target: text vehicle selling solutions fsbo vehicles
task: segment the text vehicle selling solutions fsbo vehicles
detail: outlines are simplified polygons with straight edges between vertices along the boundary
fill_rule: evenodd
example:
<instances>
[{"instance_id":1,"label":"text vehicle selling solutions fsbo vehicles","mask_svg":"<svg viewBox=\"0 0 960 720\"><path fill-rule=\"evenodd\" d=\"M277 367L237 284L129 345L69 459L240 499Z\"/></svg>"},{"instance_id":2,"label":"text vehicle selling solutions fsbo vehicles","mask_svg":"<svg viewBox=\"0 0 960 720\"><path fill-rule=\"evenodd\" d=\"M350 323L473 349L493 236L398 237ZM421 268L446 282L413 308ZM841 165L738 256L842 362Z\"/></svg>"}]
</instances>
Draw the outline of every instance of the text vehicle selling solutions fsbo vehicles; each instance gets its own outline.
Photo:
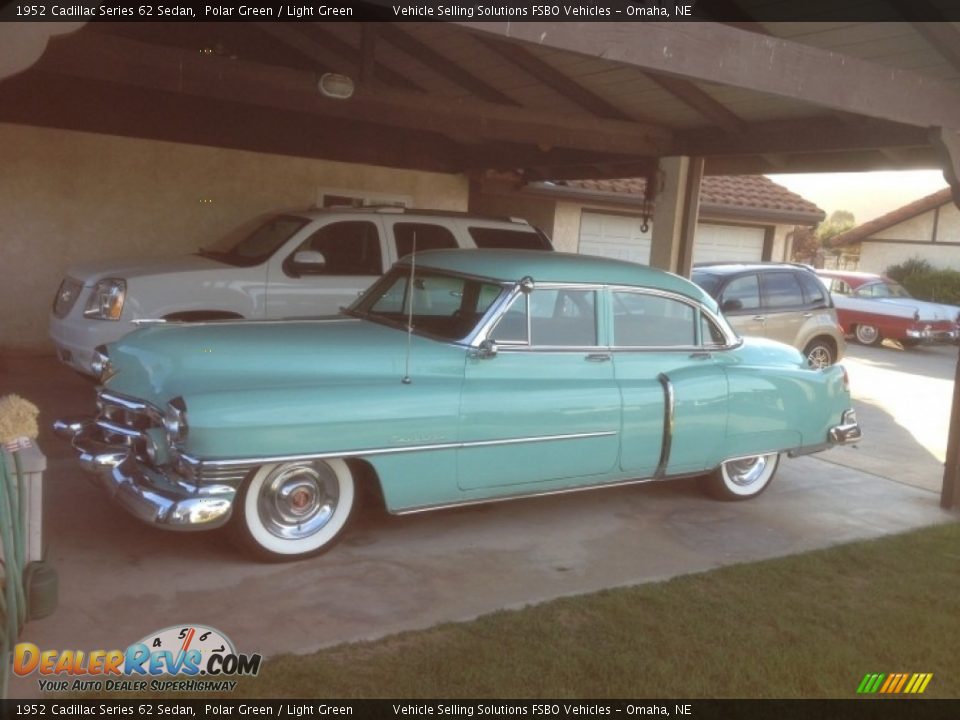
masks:
<instances>
[{"instance_id":1,"label":"text vehicle selling solutions fsbo vehicles","mask_svg":"<svg viewBox=\"0 0 960 720\"><path fill-rule=\"evenodd\" d=\"M376 483L389 512L406 513L494 500L697 475L722 499L754 498L770 484L782 454L806 454L860 438L843 366L812 369L798 350L771 340L738 338L707 293L683 278L643 266L586 256L506 249L419 252L402 260L338 318L328 320L220 322L147 326L100 350L94 364L101 373L97 416L58 420L58 433L71 438L84 464L125 508L141 519L169 529L205 529L226 525L237 540L260 555L293 559L325 550L339 538L354 511L360 483Z\"/></svg>"}]
</instances>

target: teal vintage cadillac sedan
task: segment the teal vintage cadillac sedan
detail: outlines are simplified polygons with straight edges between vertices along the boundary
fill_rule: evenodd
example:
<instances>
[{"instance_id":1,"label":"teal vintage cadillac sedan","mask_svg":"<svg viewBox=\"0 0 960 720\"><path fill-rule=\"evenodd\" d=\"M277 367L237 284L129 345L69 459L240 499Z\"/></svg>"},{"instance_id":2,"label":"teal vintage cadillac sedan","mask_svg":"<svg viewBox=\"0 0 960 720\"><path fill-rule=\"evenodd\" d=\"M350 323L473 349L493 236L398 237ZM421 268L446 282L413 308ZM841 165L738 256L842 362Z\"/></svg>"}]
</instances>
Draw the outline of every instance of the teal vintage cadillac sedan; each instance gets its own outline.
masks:
<instances>
[{"instance_id":1,"label":"teal vintage cadillac sedan","mask_svg":"<svg viewBox=\"0 0 960 720\"><path fill-rule=\"evenodd\" d=\"M97 363L102 376L95 418L68 418L55 423L59 433L70 438L82 461L123 506L143 520L172 530L226 527L245 546L266 557L291 560L326 550L341 536L355 508L361 482L378 486L389 512L407 513L496 500L699 475L718 498L741 499L756 496L770 484L782 454L807 454L861 437L842 366L812 370L797 350L775 342L737 337L709 296L688 280L644 266L585 256L523 251L458 250L424 252L401 261L339 317L304 321L229 321L145 326L99 352Z\"/></svg>"}]
</instances>

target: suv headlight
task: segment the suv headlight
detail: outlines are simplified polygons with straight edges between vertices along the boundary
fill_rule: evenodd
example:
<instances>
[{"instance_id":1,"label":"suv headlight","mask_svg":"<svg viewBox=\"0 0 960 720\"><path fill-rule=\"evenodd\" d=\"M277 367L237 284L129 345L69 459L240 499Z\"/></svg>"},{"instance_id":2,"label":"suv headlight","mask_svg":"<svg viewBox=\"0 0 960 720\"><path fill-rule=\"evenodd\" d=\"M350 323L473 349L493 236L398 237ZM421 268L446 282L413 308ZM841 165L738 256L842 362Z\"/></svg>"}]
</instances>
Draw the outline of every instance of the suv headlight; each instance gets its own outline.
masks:
<instances>
[{"instance_id":1,"label":"suv headlight","mask_svg":"<svg viewBox=\"0 0 960 720\"><path fill-rule=\"evenodd\" d=\"M123 308L126 291L126 282L122 279L109 278L98 281L93 290L84 311L84 317L103 320L119 320Z\"/></svg>"},{"instance_id":2,"label":"suv headlight","mask_svg":"<svg viewBox=\"0 0 960 720\"><path fill-rule=\"evenodd\" d=\"M164 425L167 435L168 442L172 448L177 443L183 442L186 439L188 430L187 415L187 410L185 402L183 398L179 396L168 402L164 416Z\"/></svg>"}]
</instances>

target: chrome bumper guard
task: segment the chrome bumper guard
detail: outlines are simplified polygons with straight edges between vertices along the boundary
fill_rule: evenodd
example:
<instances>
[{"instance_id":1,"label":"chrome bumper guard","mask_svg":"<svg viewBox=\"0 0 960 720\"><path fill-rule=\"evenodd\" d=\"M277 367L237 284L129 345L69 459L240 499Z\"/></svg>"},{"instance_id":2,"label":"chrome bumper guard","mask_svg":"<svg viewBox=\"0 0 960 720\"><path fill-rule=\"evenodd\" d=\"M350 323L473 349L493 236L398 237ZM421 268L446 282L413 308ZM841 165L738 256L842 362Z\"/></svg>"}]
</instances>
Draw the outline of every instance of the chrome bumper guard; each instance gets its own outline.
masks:
<instances>
[{"instance_id":1,"label":"chrome bumper guard","mask_svg":"<svg viewBox=\"0 0 960 720\"><path fill-rule=\"evenodd\" d=\"M69 441L77 451L83 469L93 474L98 482L119 504L136 517L148 523L172 530L210 529L221 526L229 520L236 493L236 487L222 484L203 484L193 485L169 468L155 469L148 467L136 458L131 446L104 442L102 429L95 420L88 418L70 418L55 421L53 431L60 437Z\"/></svg>"},{"instance_id":2,"label":"chrome bumper guard","mask_svg":"<svg viewBox=\"0 0 960 720\"><path fill-rule=\"evenodd\" d=\"M848 408L842 415L840 424L833 427L829 430L828 435L830 442L834 444L847 444L855 442L862 438L862 432L857 420L855 410Z\"/></svg>"}]
</instances>

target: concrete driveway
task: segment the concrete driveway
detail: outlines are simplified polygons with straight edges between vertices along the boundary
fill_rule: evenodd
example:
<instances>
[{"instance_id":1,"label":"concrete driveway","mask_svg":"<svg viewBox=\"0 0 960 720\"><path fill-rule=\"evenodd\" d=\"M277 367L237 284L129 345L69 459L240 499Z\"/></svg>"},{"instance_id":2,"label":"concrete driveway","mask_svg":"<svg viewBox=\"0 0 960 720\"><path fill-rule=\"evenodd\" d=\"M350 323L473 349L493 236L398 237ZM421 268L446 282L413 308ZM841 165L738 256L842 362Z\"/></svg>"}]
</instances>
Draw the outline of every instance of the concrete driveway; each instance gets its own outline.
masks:
<instances>
[{"instance_id":1,"label":"concrete driveway","mask_svg":"<svg viewBox=\"0 0 960 720\"><path fill-rule=\"evenodd\" d=\"M848 363L867 438L856 448L835 449L821 455L783 462L778 478L763 496L746 503L722 503L706 499L692 481L650 484L397 518L380 514L363 517L329 555L297 563L273 566L248 562L213 533L173 534L140 524L109 502L81 473L70 449L46 430L56 415L90 411L94 384L62 368L50 357L0 356L0 393L17 392L41 406L41 446L48 457L45 498L49 558L60 575L60 605L54 616L28 625L22 639L50 649L122 648L157 629L180 623L204 623L221 629L242 652L280 653L312 651L324 646L425 627L567 595L657 580L729 564L779 556L957 519L939 508L936 491L942 469L935 453L945 437L945 424L927 420L932 406L948 408L955 348L908 351L852 347ZM13 682L12 697L37 696L36 680ZM915 414L907 408L922 392L926 410Z\"/></svg>"}]
</instances>

